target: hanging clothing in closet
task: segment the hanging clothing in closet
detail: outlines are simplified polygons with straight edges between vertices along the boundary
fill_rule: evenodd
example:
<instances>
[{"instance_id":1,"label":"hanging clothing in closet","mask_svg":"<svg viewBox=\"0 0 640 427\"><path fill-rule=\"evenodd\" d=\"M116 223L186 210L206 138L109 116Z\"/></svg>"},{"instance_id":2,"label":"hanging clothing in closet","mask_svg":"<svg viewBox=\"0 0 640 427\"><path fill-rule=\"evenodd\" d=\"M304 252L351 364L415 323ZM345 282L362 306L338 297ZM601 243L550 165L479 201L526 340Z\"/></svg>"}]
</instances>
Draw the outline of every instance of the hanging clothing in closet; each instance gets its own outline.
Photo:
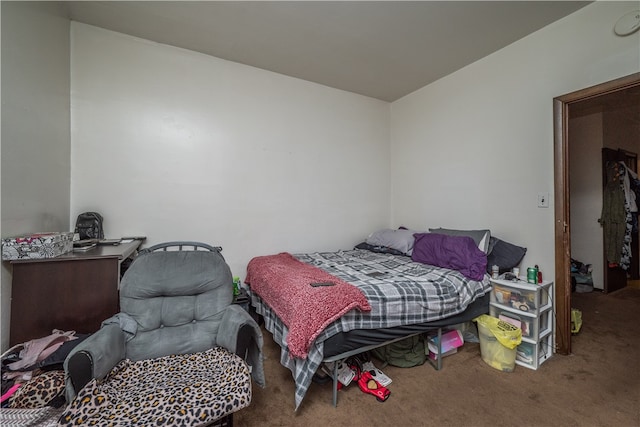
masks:
<instances>
[{"instance_id":1,"label":"hanging clothing in closet","mask_svg":"<svg viewBox=\"0 0 640 427\"><path fill-rule=\"evenodd\" d=\"M627 213L625 207L626 202L623 186L623 171L627 170L618 162L607 162L606 167L606 183L603 192L603 201L602 214L599 221L602 225L604 230L604 250L607 261L611 264L620 264L622 256L622 249L625 239L627 219Z\"/></svg>"},{"instance_id":2,"label":"hanging clothing in closet","mask_svg":"<svg viewBox=\"0 0 640 427\"><path fill-rule=\"evenodd\" d=\"M636 194L632 187L632 180L635 175L637 181L637 176L633 171L628 168L624 162L620 162L620 169L622 172L622 186L625 197L625 212L626 216L625 233L620 262L620 267L627 271L631 265L632 250L631 248L632 234L637 228L637 222L638 208L636 202Z\"/></svg>"},{"instance_id":3,"label":"hanging clothing in closet","mask_svg":"<svg viewBox=\"0 0 640 427\"><path fill-rule=\"evenodd\" d=\"M623 188L625 193L625 197L629 206L629 210L632 215L631 221L632 223L632 232L638 232L638 200L640 200L640 180L637 173L630 169L623 163L626 170L626 174L623 183Z\"/></svg>"},{"instance_id":4,"label":"hanging clothing in closet","mask_svg":"<svg viewBox=\"0 0 640 427\"><path fill-rule=\"evenodd\" d=\"M618 266L625 270L630 268L632 252L631 246L632 238L632 232L637 231L638 223L638 213L637 198L640 188L637 174L628 168L624 162L606 162L606 183L604 189L602 215L599 221L604 228L605 250L605 256L611 266Z\"/></svg>"}]
</instances>

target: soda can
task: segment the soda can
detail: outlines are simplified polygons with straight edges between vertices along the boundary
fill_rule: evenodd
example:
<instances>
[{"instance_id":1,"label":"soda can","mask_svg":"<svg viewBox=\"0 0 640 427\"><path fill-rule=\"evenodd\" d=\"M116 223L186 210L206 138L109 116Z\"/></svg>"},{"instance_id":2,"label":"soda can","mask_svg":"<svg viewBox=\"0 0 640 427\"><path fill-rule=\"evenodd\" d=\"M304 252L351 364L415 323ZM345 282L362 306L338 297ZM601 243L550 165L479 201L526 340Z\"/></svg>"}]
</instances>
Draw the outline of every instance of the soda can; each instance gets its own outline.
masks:
<instances>
[{"instance_id":1,"label":"soda can","mask_svg":"<svg viewBox=\"0 0 640 427\"><path fill-rule=\"evenodd\" d=\"M527 281L528 283L537 284L538 282L538 269L534 267L531 267L527 268Z\"/></svg>"}]
</instances>

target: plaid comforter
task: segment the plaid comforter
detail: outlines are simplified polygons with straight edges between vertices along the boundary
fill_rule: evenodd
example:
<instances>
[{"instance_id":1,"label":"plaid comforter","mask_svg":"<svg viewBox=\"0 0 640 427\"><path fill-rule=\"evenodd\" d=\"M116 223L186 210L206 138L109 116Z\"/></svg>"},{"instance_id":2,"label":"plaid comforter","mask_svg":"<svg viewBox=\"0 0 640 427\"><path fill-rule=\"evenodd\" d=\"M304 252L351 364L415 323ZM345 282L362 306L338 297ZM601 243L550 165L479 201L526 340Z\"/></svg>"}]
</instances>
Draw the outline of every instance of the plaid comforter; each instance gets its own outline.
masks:
<instances>
[{"instance_id":1,"label":"plaid comforter","mask_svg":"<svg viewBox=\"0 0 640 427\"><path fill-rule=\"evenodd\" d=\"M343 280L361 288L372 308L371 312L364 313L353 309L328 326L318 337L310 349L306 359L292 358L286 346L288 330L284 324L260 298L249 290L253 305L258 313L264 317L266 329L272 333L274 340L282 347L280 363L292 371L296 384L295 409L299 407L315 373L324 358L324 340L341 332L357 329L377 329L439 320L463 312L470 303L490 290L490 284L488 274L480 282L471 280L456 271L413 262L410 257L376 253L365 250L352 250L326 253L296 254L297 259L320 268Z\"/></svg>"}]
</instances>

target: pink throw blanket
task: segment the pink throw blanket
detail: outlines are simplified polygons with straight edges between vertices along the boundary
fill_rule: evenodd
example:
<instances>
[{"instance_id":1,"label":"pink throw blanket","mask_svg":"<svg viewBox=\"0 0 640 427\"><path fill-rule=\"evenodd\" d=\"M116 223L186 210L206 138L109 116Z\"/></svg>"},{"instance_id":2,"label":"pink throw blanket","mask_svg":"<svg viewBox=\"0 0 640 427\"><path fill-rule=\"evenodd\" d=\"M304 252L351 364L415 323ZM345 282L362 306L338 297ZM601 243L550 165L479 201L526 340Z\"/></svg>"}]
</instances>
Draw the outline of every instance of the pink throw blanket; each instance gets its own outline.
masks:
<instances>
[{"instance_id":1,"label":"pink throw blanket","mask_svg":"<svg viewBox=\"0 0 640 427\"><path fill-rule=\"evenodd\" d=\"M326 326L354 308L364 311L371 311L371 306L360 289L316 267L301 262L288 253L280 254L253 258L248 264L246 282L274 311L289 329L287 343L291 356L303 359L307 357L309 347ZM333 282L334 286L313 287L309 284L319 282Z\"/></svg>"}]
</instances>

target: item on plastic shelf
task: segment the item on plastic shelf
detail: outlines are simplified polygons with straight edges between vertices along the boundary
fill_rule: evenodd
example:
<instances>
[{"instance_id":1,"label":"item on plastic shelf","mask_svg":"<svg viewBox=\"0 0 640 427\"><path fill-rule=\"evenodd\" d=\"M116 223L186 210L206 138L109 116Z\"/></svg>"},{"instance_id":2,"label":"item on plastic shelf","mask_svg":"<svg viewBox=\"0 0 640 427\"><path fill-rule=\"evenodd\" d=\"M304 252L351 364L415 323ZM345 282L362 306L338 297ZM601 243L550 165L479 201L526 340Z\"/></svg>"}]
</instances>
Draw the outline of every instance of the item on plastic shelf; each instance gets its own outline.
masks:
<instances>
[{"instance_id":1,"label":"item on plastic shelf","mask_svg":"<svg viewBox=\"0 0 640 427\"><path fill-rule=\"evenodd\" d=\"M494 279L498 279L499 275L499 267L497 265L493 265L492 268L492 278Z\"/></svg>"},{"instance_id":2,"label":"item on plastic shelf","mask_svg":"<svg viewBox=\"0 0 640 427\"><path fill-rule=\"evenodd\" d=\"M537 283L542 283L542 273L538 266L539 265L535 265L535 267L537 270Z\"/></svg>"}]
</instances>

